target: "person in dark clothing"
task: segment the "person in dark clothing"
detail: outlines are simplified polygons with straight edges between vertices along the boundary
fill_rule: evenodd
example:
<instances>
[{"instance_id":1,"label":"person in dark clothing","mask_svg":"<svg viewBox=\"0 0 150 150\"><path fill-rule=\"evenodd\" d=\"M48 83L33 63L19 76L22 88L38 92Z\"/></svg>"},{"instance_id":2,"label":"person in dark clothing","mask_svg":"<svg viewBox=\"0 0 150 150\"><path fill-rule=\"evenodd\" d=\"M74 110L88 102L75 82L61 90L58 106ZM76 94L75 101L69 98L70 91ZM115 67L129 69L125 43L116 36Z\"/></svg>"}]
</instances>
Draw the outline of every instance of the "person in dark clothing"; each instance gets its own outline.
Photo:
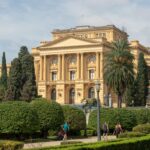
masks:
<instances>
[{"instance_id":1,"label":"person in dark clothing","mask_svg":"<svg viewBox=\"0 0 150 150\"><path fill-rule=\"evenodd\" d=\"M62 127L58 133L58 140L63 140L65 132L64 131Z\"/></svg>"},{"instance_id":2,"label":"person in dark clothing","mask_svg":"<svg viewBox=\"0 0 150 150\"><path fill-rule=\"evenodd\" d=\"M108 141L106 140L108 140L108 135L109 131L108 124L105 122L103 125L103 136L104 140Z\"/></svg>"}]
</instances>

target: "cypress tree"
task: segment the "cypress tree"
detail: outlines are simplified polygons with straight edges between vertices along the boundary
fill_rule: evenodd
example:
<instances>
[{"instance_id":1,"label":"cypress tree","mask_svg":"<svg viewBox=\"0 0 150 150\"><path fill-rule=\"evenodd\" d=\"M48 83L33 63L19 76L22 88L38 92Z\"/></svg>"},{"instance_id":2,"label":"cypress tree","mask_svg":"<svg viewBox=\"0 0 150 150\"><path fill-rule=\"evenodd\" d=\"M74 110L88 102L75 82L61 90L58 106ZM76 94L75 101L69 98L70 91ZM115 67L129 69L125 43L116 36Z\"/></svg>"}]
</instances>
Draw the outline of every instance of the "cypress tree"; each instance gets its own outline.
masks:
<instances>
[{"instance_id":1,"label":"cypress tree","mask_svg":"<svg viewBox=\"0 0 150 150\"><path fill-rule=\"evenodd\" d=\"M29 54L28 48L26 46L22 46L20 49L20 51L18 55L19 60L22 61L22 57L26 55L27 54Z\"/></svg>"},{"instance_id":2,"label":"cypress tree","mask_svg":"<svg viewBox=\"0 0 150 150\"><path fill-rule=\"evenodd\" d=\"M3 52L2 61L2 72L0 82L1 86L4 86L5 91L7 88L7 70L6 61L5 52Z\"/></svg>"},{"instance_id":3,"label":"cypress tree","mask_svg":"<svg viewBox=\"0 0 150 150\"><path fill-rule=\"evenodd\" d=\"M147 67L146 62L144 58L144 54L142 53L139 54L138 66L137 79L136 78L137 90L136 88L137 93L136 102L135 104L138 106L145 106L146 104L146 100L148 92L148 84L147 82L148 78Z\"/></svg>"},{"instance_id":4,"label":"cypress tree","mask_svg":"<svg viewBox=\"0 0 150 150\"><path fill-rule=\"evenodd\" d=\"M18 100L20 99L21 91L21 87L20 89L21 85L21 64L19 59L17 58L15 58L11 63L11 67L9 77L8 84L8 88L6 92L6 96L5 99L8 100Z\"/></svg>"},{"instance_id":5,"label":"cypress tree","mask_svg":"<svg viewBox=\"0 0 150 150\"><path fill-rule=\"evenodd\" d=\"M24 81L21 94L21 99L27 101L32 101L30 100L36 97L37 97L37 90L35 78L34 62L32 55L28 54L27 54L23 56L22 59L22 63L21 63L23 75L24 78L23 79Z\"/></svg>"},{"instance_id":6,"label":"cypress tree","mask_svg":"<svg viewBox=\"0 0 150 150\"><path fill-rule=\"evenodd\" d=\"M125 98L124 98L127 106L134 106L136 99L136 84L134 81L133 84L129 85L126 90L125 94Z\"/></svg>"}]
</instances>

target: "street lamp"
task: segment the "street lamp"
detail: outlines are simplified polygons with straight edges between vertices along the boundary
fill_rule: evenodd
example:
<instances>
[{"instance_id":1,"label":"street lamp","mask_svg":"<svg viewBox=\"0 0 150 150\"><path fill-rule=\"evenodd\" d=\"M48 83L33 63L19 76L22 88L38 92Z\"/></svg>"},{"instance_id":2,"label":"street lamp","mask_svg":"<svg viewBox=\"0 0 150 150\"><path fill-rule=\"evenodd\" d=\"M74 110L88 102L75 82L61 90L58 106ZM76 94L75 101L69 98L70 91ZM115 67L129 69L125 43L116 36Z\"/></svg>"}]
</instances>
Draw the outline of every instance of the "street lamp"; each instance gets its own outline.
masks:
<instances>
[{"instance_id":1,"label":"street lamp","mask_svg":"<svg viewBox=\"0 0 150 150\"><path fill-rule=\"evenodd\" d=\"M100 141L101 139L100 126L100 101L99 97L100 87L100 82L97 80L96 79L95 86L97 94L97 134L98 138L97 136L98 139L96 140Z\"/></svg>"}]
</instances>

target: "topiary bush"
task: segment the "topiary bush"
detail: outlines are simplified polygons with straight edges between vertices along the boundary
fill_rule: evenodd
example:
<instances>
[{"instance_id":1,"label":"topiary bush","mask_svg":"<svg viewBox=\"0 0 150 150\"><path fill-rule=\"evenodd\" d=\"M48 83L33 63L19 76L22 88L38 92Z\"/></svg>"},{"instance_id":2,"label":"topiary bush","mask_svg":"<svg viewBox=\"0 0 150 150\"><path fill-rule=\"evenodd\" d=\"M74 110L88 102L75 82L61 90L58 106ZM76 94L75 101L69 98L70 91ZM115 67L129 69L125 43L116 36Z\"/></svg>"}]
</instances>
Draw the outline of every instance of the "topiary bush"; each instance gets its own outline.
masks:
<instances>
[{"instance_id":1,"label":"topiary bush","mask_svg":"<svg viewBox=\"0 0 150 150\"><path fill-rule=\"evenodd\" d=\"M133 127L137 125L136 119L134 113L132 113L132 111L125 109L115 109L115 116L114 116L116 119L116 123L119 122L121 123L119 124L121 124L123 129L126 130L130 130L128 131L132 130Z\"/></svg>"},{"instance_id":2,"label":"topiary bush","mask_svg":"<svg viewBox=\"0 0 150 150\"><path fill-rule=\"evenodd\" d=\"M23 142L13 141L7 141L3 140L1 141L0 142L0 150L19 150L23 149L24 143Z\"/></svg>"},{"instance_id":3,"label":"topiary bush","mask_svg":"<svg viewBox=\"0 0 150 150\"><path fill-rule=\"evenodd\" d=\"M142 108L138 108L140 109L130 109L130 112L131 110L134 114L135 115L137 124L144 124L149 122L150 124L150 109Z\"/></svg>"},{"instance_id":4,"label":"topiary bush","mask_svg":"<svg viewBox=\"0 0 150 150\"><path fill-rule=\"evenodd\" d=\"M147 124L143 124L135 126L133 129L134 132L138 132L146 134L150 134L150 124L148 122Z\"/></svg>"},{"instance_id":5,"label":"topiary bush","mask_svg":"<svg viewBox=\"0 0 150 150\"><path fill-rule=\"evenodd\" d=\"M42 134L42 136L46 138L48 134L48 130L58 130L63 123L64 121L64 116L62 108L58 103L54 102L50 102L44 99L40 99L42 100L36 100L31 102L32 107L36 110L39 118L40 128L40 130Z\"/></svg>"},{"instance_id":6,"label":"topiary bush","mask_svg":"<svg viewBox=\"0 0 150 150\"><path fill-rule=\"evenodd\" d=\"M133 113L130 111L126 109L115 109L105 108L101 108L100 113L101 128L105 121L108 123L108 124L110 131L114 130L116 124L119 122L122 126L124 130L132 130L132 128L136 125L136 121L134 113ZM89 119L89 122L88 127L96 130L97 128L97 110L93 110L95 111L91 112Z\"/></svg>"},{"instance_id":7,"label":"topiary bush","mask_svg":"<svg viewBox=\"0 0 150 150\"><path fill-rule=\"evenodd\" d=\"M100 110L100 114L101 128L103 123L104 124L105 121L108 123L110 131L111 130L113 130L115 126L116 122L114 116L115 112L114 109L108 108L109 109L101 108ZM89 122L88 127L91 128L95 130L97 130L97 110L93 110L95 111L92 111L89 118Z\"/></svg>"},{"instance_id":8,"label":"topiary bush","mask_svg":"<svg viewBox=\"0 0 150 150\"><path fill-rule=\"evenodd\" d=\"M119 138L128 138L139 137L147 135L146 134L139 132L125 132L118 135Z\"/></svg>"},{"instance_id":9,"label":"topiary bush","mask_svg":"<svg viewBox=\"0 0 150 150\"><path fill-rule=\"evenodd\" d=\"M85 129L86 127L86 120L84 112L80 109L78 108L67 105L63 106L62 106L65 119L65 121L69 122L70 130L71 133L75 134L79 133L80 135L80 130Z\"/></svg>"},{"instance_id":10,"label":"topiary bush","mask_svg":"<svg viewBox=\"0 0 150 150\"><path fill-rule=\"evenodd\" d=\"M24 134L30 134L36 132L39 128L38 116L36 112L30 105L31 104L21 101L14 101L10 102L5 102L0 104L0 133L10 134L19 135L20 137L20 139L23 135Z\"/></svg>"}]
</instances>

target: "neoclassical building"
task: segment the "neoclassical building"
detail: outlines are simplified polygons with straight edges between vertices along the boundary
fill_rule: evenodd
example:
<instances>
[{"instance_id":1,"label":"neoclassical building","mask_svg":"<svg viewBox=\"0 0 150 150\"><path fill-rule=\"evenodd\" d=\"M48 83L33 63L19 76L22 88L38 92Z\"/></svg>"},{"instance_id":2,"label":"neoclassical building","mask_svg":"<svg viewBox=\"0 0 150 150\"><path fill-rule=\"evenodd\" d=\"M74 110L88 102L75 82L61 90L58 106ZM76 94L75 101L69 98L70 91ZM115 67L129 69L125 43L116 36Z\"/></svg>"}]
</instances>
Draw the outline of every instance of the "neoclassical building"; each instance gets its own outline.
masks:
<instances>
[{"instance_id":1,"label":"neoclassical building","mask_svg":"<svg viewBox=\"0 0 150 150\"><path fill-rule=\"evenodd\" d=\"M111 50L111 42L120 39L128 39L127 33L119 29L113 25L109 25L105 26L98 27L88 26L79 26L74 28L63 30L56 29L52 33L52 41L42 41L38 47L32 49L32 54L34 57L35 70L36 78L38 89L38 94L50 100L55 100L59 103L64 104L80 104L82 99L87 98L92 98L96 96L95 87L95 80L99 80L101 84L100 92L99 94L102 105L108 105L110 101L115 108L116 104L116 95L111 91L107 87L104 82L103 74L104 64L104 57L105 53ZM135 72L137 67L139 53L143 52L148 65L150 66L150 53L149 49L143 46L137 41L130 41L131 51L135 57L135 62L134 60L135 68Z\"/></svg>"}]
</instances>

